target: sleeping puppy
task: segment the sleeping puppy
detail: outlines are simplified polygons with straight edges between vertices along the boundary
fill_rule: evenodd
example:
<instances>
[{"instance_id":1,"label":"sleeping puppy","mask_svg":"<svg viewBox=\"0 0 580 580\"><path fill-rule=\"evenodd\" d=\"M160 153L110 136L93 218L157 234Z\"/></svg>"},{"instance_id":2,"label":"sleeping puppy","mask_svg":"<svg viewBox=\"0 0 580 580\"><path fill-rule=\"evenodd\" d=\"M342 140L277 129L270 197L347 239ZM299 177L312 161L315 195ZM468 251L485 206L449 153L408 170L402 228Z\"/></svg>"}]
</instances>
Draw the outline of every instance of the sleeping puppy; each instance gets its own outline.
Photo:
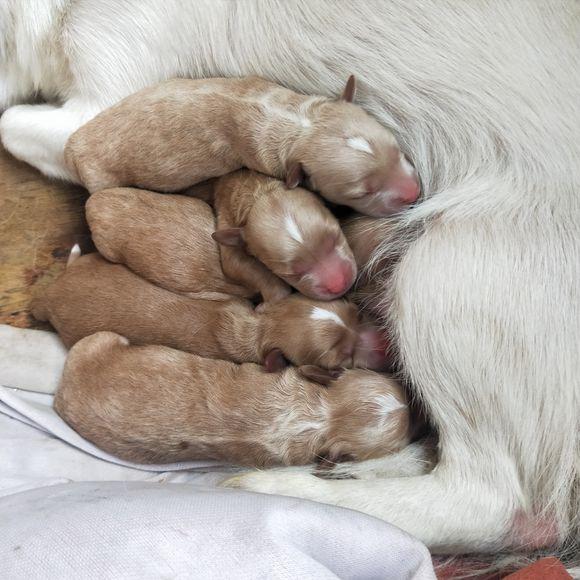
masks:
<instances>
[{"instance_id":1,"label":"sleeping puppy","mask_svg":"<svg viewBox=\"0 0 580 580\"><path fill-rule=\"evenodd\" d=\"M109 188L132 186L164 192L176 192L197 183L246 167L286 181L291 188L304 180L329 201L349 206L367 215L386 216L417 200L419 189L417 174L401 152L394 135L362 109L352 103L355 91L355 78L350 76L340 100L301 95L258 77L189 80L173 79L142 90L104 111L72 134L65 147L65 160L69 169L91 193Z\"/></svg>"},{"instance_id":2,"label":"sleeping puppy","mask_svg":"<svg viewBox=\"0 0 580 580\"><path fill-rule=\"evenodd\" d=\"M45 292L33 299L32 312L37 319L49 321L57 330L66 346L70 347L82 338L99 331L107 330L123 334L134 344L161 344L208 358L227 359L238 363L251 362L264 364L269 371L278 370L290 362L297 365L311 364L326 368L347 367L361 367L382 370L386 367L385 351L382 336L375 327L368 327L360 319L354 304L341 300L322 302L295 295L269 305L258 314L249 301L213 293L200 294L195 297L173 293L147 282L122 265L109 263L96 253L78 257L73 253L66 270Z\"/></svg>"},{"instance_id":3,"label":"sleeping puppy","mask_svg":"<svg viewBox=\"0 0 580 580\"><path fill-rule=\"evenodd\" d=\"M332 461L369 459L397 451L408 444L410 436L409 410L402 387L390 377L366 370L324 371L310 367L290 368L278 373L265 373L261 366L208 359L162 346L132 346L126 338L112 332L100 332L80 340L70 351L54 404L57 413L81 435L105 451L126 460L141 463L164 463L209 459L251 466L290 465L306 464L321 459Z\"/></svg>"}]
</instances>

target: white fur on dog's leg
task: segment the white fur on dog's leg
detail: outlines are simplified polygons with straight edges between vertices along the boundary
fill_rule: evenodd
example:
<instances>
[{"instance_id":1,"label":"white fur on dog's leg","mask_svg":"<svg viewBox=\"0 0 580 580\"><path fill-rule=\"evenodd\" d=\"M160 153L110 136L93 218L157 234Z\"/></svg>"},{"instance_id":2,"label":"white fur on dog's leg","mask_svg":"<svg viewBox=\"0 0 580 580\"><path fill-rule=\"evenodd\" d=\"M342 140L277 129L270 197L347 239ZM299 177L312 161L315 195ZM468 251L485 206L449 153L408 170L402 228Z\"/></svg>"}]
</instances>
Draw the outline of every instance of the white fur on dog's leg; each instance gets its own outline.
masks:
<instances>
[{"instance_id":1,"label":"white fur on dog's leg","mask_svg":"<svg viewBox=\"0 0 580 580\"><path fill-rule=\"evenodd\" d=\"M21 105L12 107L6 110L0 119L0 138L5 148L16 158L26 162L35 167L47 176L74 182L78 181L74 175L66 168L64 161L64 147L71 134L98 112L90 107L83 108L67 105L60 107L44 104L42 105Z\"/></svg>"},{"instance_id":2,"label":"white fur on dog's leg","mask_svg":"<svg viewBox=\"0 0 580 580\"><path fill-rule=\"evenodd\" d=\"M500 548L508 530L508 523L514 511L512 502L497 490L474 482L469 486L457 479L449 480L436 473L418 477L406 477L394 479L356 480L325 480L308 474L291 472L282 469L242 474L225 481L223 486L270 494L286 495L354 509L384 520L410 533L438 553L458 553L469 551L475 544L481 552L492 552Z\"/></svg>"}]
</instances>

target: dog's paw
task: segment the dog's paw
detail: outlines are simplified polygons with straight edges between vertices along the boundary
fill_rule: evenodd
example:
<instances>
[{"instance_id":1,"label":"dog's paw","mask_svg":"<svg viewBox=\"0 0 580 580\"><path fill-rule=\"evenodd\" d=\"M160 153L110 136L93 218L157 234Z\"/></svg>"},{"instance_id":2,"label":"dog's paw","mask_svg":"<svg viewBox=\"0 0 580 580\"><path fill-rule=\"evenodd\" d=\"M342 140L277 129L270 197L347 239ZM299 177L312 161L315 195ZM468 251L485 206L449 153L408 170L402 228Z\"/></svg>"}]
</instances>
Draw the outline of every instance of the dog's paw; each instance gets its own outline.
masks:
<instances>
[{"instance_id":1,"label":"dog's paw","mask_svg":"<svg viewBox=\"0 0 580 580\"><path fill-rule=\"evenodd\" d=\"M284 471L258 471L241 474L231 478L223 482L222 486L230 488L234 488L268 494L282 495L303 498L307 499L318 500L324 497L324 487L327 483L319 478L309 474L303 473L288 473Z\"/></svg>"}]
</instances>

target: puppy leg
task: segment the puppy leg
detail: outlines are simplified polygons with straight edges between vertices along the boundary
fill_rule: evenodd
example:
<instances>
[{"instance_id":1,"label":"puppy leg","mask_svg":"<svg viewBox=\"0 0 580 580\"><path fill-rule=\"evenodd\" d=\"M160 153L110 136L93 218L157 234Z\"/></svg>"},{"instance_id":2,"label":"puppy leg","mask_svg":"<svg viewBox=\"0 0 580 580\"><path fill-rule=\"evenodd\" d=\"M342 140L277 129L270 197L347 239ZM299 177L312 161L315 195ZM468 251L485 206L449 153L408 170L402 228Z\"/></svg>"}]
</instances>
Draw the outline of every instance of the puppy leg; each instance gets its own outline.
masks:
<instances>
[{"instance_id":1,"label":"puppy leg","mask_svg":"<svg viewBox=\"0 0 580 580\"><path fill-rule=\"evenodd\" d=\"M508 495L480 480L474 479L467 481L460 472L450 472L439 468L425 476L366 480L325 480L309 474L277 470L250 473L231 478L224 485L263 493L287 495L340 506L363 512L386 521L401 528L418 538L434 551L440 553L460 553L473 550L493 552L501 547L509 529L509 521L515 517L515 506Z\"/></svg>"},{"instance_id":2,"label":"puppy leg","mask_svg":"<svg viewBox=\"0 0 580 580\"><path fill-rule=\"evenodd\" d=\"M20 105L12 107L5 111L0 120L0 138L5 148L15 157L30 164L48 176L78 183L77 177L66 166L64 160L64 148L69 136L98 112L95 108L88 106L82 106L78 103L68 103L61 107L46 104L36 105Z\"/></svg>"},{"instance_id":3,"label":"puppy leg","mask_svg":"<svg viewBox=\"0 0 580 580\"><path fill-rule=\"evenodd\" d=\"M220 249L223 272L226 276L248 288L255 290L261 294L264 302L274 302L282 299L289 295L291 291L288 285L279 278L260 262L253 257L248 255L240 248L221 245Z\"/></svg>"}]
</instances>

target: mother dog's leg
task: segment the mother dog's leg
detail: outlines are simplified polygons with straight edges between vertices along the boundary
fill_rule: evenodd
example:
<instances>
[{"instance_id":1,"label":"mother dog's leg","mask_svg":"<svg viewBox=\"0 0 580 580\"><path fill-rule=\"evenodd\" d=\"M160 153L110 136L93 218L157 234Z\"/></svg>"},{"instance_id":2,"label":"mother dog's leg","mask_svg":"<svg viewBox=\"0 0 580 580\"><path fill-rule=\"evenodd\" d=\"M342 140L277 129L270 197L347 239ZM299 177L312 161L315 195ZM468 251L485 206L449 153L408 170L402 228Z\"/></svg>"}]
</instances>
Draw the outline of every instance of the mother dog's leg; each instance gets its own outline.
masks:
<instances>
[{"instance_id":1,"label":"mother dog's leg","mask_svg":"<svg viewBox=\"0 0 580 580\"><path fill-rule=\"evenodd\" d=\"M428 223L425 232L409 249L394 274L391 303L393 325L407 373L426 405L440 436L440 462L431 474L419 477L365 481L324 481L307 474L254 473L236 478L230 484L252 490L298 496L360 510L400 526L440 552L493 550L510 546L534 548L557 543L570 531L570 504L576 473L577 400L574 353L579 351L579 328L569 320L578 320L577 292L578 262L570 257L578 254L578 236L571 235L573 223L558 205L542 207L536 198L535 203L517 213L488 212L469 219L461 211L451 220L443 212Z\"/></svg>"},{"instance_id":2,"label":"mother dog's leg","mask_svg":"<svg viewBox=\"0 0 580 580\"><path fill-rule=\"evenodd\" d=\"M47 176L77 182L77 177L66 166L64 160L64 147L70 135L99 112L98 109L86 103L71 100L66 102L63 106L55 106L47 104L29 105L20 105L9 108L0 118L0 139L5 148L15 157L34 166Z\"/></svg>"},{"instance_id":3,"label":"mother dog's leg","mask_svg":"<svg viewBox=\"0 0 580 580\"><path fill-rule=\"evenodd\" d=\"M465 485L458 473L454 474L445 469L438 468L435 472L424 476L379 480L327 480L303 473L286 473L282 470L251 473L229 479L225 485L265 493L288 495L349 508L383 519L415 536L437 553L460 553L472 550L475 545L479 551L494 551L500 548L507 524L508 514L513 513L513 506L490 486Z\"/></svg>"}]
</instances>

